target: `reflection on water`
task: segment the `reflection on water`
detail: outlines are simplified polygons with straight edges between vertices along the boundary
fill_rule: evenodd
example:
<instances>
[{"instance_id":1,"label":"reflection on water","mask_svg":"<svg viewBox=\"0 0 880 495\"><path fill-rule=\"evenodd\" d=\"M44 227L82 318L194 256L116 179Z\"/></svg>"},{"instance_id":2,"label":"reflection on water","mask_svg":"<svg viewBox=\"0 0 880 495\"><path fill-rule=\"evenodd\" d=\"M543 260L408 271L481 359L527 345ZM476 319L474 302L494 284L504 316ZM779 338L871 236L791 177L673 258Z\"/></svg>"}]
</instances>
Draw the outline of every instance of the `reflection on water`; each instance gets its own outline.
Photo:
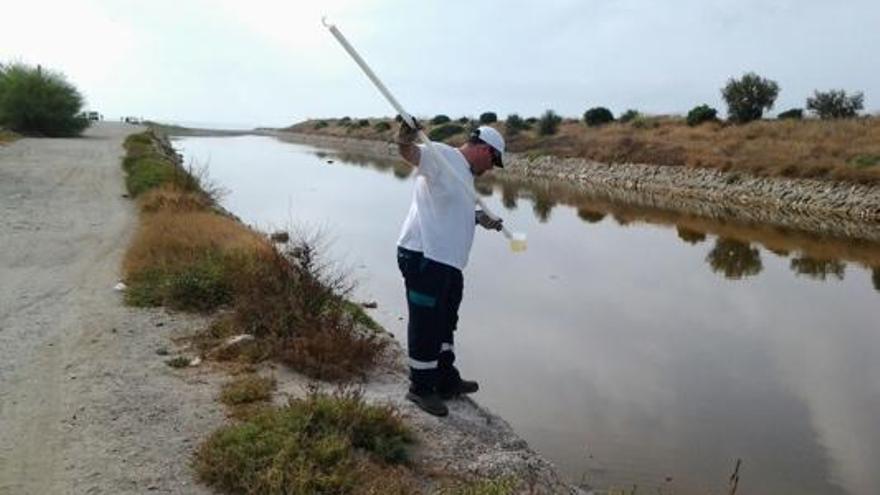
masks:
<instances>
[{"instance_id":1,"label":"reflection on water","mask_svg":"<svg viewBox=\"0 0 880 495\"><path fill-rule=\"evenodd\" d=\"M797 274L824 281L831 275L838 280L843 280L844 276L845 264L838 260L820 260L806 256L803 256L792 259L790 265L792 270Z\"/></svg>"},{"instance_id":2,"label":"reflection on water","mask_svg":"<svg viewBox=\"0 0 880 495\"><path fill-rule=\"evenodd\" d=\"M686 227L681 226L677 226L676 229L679 238L685 242L689 244L697 244L702 242L706 240L706 235L705 233L690 229Z\"/></svg>"},{"instance_id":3,"label":"reflection on water","mask_svg":"<svg viewBox=\"0 0 880 495\"><path fill-rule=\"evenodd\" d=\"M759 251L746 243L731 239L720 237L715 241L714 247L707 254L706 259L714 272L723 274L726 278L736 280L746 277L757 275L763 268Z\"/></svg>"},{"instance_id":4,"label":"reflection on water","mask_svg":"<svg viewBox=\"0 0 880 495\"><path fill-rule=\"evenodd\" d=\"M479 232L465 276L466 289L456 346L463 371L482 382L478 400L500 413L532 444L574 480L629 493L723 493L736 458L743 458L739 494L799 493L864 495L880 493L880 421L880 336L877 332L880 246L870 241L824 237L774 226L708 219L677 212L647 209L585 196L572 187L524 184L496 178L480 182L479 192L510 226L529 233L529 252L511 255L502 236ZM394 244L413 191L408 165L322 152L261 137L212 139L189 138L178 141L186 156L201 161L210 156L211 177L233 191L225 205L244 220L264 226L283 224L290 217L325 228L336 240L335 253L357 269L359 297L380 302L373 316L399 337L406 335L401 281L394 264Z\"/></svg>"},{"instance_id":5,"label":"reflection on water","mask_svg":"<svg viewBox=\"0 0 880 495\"><path fill-rule=\"evenodd\" d=\"M610 214L618 226L625 226L638 221L675 226L679 239L691 245L699 244L707 239L707 232L688 226L696 223L705 226L710 225L718 237L713 248L706 256L706 261L713 271L733 280L758 275L763 268L760 253L753 244L759 245L778 257L787 257L796 252L801 253L790 261L790 269L797 275L823 281L830 277L842 281L847 261L859 262L863 267L872 270L872 282L877 291L877 271L880 267L880 244L854 239L830 238L777 226L740 224L714 220L703 220L680 213L646 209L641 207L611 204L595 198L579 196L576 188L560 186L550 187L540 182L530 187L518 181L492 178L488 181L478 182L478 188L484 196L492 190L488 184L493 184L505 208L509 211L516 210L518 201L528 201L537 220L542 223L548 222L553 207L560 203L575 207L577 216L586 223L599 223Z\"/></svg>"}]
</instances>

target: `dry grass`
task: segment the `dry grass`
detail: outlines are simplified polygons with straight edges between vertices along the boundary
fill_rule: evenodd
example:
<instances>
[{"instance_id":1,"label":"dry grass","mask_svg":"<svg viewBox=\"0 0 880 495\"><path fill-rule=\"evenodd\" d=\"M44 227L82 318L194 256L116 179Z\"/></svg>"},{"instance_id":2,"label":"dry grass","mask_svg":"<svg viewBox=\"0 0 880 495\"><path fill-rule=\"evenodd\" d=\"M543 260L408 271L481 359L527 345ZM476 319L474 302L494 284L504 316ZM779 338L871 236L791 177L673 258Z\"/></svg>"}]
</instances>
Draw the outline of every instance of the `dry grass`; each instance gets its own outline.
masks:
<instances>
[{"instance_id":1,"label":"dry grass","mask_svg":"<svg viewBox=\"0 0 880 495\"><path fill-rule=\"evenodd\" d=\"M266 253L271 251L271 245L260 235L232 219L209 211L189 211L161 210L142 215L140 226L131 247L126 254L123 264L124 273L128 276L150 269L176 269L180 267L194 264L208 253L219 252L224 254L242 252L259 252Z\"/></svg>"},{"instance_id":2,"label":"dry grass","mask_svg":"<svg viewBox=\"0 0 880 495\"><path fill-rule=\"evenodd\" d=\"M205 179L175 165L176 171L164 180L139 190L140 226L124 259L123 270L128 286L125 297L129 304L143 306L161 305L181 310L210 311L226 306L233 311L212 326L200 340L203 351L232 335L247 333L258 338L253 344L237 347L231 355L210 354L214 357L253 363L268 358L275 358L314 378L329 380L344 380L362 375L379 360L388 342L378 334L374 321L345 299L351 289L344 275L333 272L318 256L315 240L299 237L280 250L263 236L216 210L214 194L204 191ZM130 178L157 161L171 167L175 162L169 158L170 151L151 132L131 136L124 142L128 153L124 166Z\"/></svg>"},{"instance_id":3,"label":"dry grass","mask_svg":"<svg viewBox=\"0 0 880 495\"><path fill-rule=\"evenodd\" d=\"M808 120L758 121L743 125L733 125L717 122L689 128L681 117L640 117L626 124L616 123L598 127L588 127L579 121L565 120L556 135L539 137L534 130L525 130L507 138L509 151L528 154L586 158L606 163L640 163L669 166L701 167L741 171L756 175L812 178L870 183L880 181L880 118L874 117L832 121ZM392 140L393 131L377 132L374 127L358 128L340 126L336 121L328 120L329 126L314 130L314 120L291 126L292 131L351 137ZM461 134L447 140L452 144L461 144L465 136ZM504 133L504 123L492 124Z\"/></svg>"},{"instance_id":4,"label":"dry grass","mask_svg":"<svg viewBox=\"0 0 880 495\"><path fill-rule=\"evenodd\" d=\"M142 215L140 227L123 261L123 272L130 287L126 294L127 301L133 305L146 306L164 305L174 308L206 311L231 302L240 266L260 252L270 251L272 247L264 238L228 217L209 211L179 209L182 205L191 206L198 202L184 199L188 194L181 193L176 200L168 202L173 208L156 210ZM161 194L163 201L176 196L166 191Z\"/></svg>"}]
</instances>

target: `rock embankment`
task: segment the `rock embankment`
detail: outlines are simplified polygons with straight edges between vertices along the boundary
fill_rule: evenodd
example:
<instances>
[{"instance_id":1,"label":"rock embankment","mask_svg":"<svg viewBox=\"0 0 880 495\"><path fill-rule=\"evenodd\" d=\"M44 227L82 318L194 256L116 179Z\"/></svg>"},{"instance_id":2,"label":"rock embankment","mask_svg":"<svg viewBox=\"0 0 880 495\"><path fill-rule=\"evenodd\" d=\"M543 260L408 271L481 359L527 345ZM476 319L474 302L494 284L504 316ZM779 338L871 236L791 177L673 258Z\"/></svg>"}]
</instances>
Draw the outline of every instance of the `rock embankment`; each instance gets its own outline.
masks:
<instances>
[{"instance_id":1,"label":"rock embankment","mask_svg":"<svg viewBox=\"0 0 880 495\"><path fill-rule=\"evenodd\" d=\"M512 153L507 157L505 170L496 170L494 175L501 180L541 182L547 181L579 187L586 195L643 206L696 214L713 218L764 223L831 236L880 240L880 187L844 182L755 176L712 169L631 164L604 164L579 158L537 157ZM318 135L277 132L272 134L284 140L382 158L396 157L396 147L392 143Z\"/></svg>"}]
</instances>

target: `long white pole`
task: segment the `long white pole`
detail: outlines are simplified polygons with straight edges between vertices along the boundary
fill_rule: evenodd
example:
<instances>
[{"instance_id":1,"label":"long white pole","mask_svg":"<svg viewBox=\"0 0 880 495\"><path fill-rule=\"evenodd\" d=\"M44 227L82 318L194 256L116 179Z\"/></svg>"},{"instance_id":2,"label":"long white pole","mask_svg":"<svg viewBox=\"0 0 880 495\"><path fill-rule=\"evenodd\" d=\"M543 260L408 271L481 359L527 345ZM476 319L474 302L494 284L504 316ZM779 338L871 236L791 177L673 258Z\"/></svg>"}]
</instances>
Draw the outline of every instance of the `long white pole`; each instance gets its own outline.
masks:
<instances>
[{"instance_id":1,"label":"long white pole","mask_svg":"<svg viewBox=\"0 0 880 495\"><path fill-rule=\"evenodd\" d=\"M416 128L414 119L401 105L334 24L327 22L326 18L322 18L322 22L329 30L346 51L354 60L405 122L412 128ZM419 129L418 134L419 138L437 161L463 186L474 201L483 211L493 219L498 218L476 193L472 184L468 183L455 173L453 167L435 147L423 130ZM520 233L513 234L506 226L502 225L502 233L511 243L511 248L515 251L525 250L525 235Z\"/></svg>"}]
</instances>

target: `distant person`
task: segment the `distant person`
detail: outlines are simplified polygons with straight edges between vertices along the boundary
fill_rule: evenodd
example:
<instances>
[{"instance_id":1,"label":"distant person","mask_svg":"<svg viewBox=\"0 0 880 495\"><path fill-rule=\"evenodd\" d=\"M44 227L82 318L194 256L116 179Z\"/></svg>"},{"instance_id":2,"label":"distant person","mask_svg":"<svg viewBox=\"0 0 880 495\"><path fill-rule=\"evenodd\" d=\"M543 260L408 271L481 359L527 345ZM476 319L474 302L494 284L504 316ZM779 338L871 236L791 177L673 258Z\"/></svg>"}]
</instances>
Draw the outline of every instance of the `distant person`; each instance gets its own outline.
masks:
<instances>
[{"instance_id":1,"label":"distant person","mask_svg":"<svg viewBox=\"0 0 880 495\"><path fill-rule=\"evenodd\" d=\"M431 415L446 416L449 410L442 400L478 391L478 382L463 379L455 366L454 337L463 290L463 270L467 262L473 239L476 223L489 230L501 230L502 222L475 208L474 199L454 173L472 188L474 177L482 175L494 166L501 167L505 143L500 133L492 127L482 126L474 130L465 144L458 148L441 143L432 143L436 150L443 155L454 170L448 170L425 145L415 145L418 131L402 123L396 136L400 155L417 169L413 199L398 242L398 266L404 278L409 316L407 333L410 382L407 398Z\"/></svg>"}]
</instances>

